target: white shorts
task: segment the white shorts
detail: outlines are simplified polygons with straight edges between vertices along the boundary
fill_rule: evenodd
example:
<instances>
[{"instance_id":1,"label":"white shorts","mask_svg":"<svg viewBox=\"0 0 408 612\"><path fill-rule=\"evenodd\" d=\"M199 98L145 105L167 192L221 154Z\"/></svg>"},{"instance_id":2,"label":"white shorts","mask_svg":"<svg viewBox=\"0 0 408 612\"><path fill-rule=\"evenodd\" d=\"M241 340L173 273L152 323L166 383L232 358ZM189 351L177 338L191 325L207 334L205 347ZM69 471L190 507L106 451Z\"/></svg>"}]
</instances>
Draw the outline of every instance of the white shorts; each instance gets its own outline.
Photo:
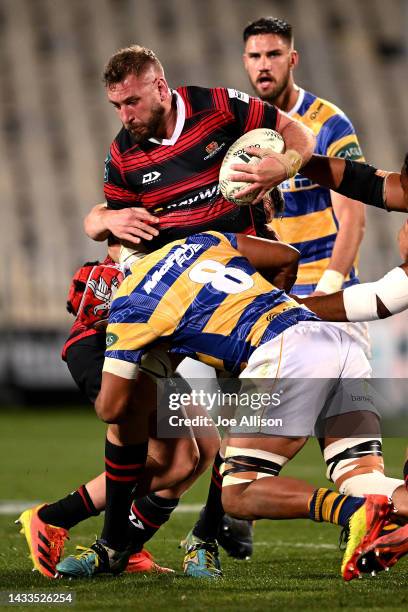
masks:
<instances>
[{"instance_id":1,"label":"white shorts","mask_svg":"<svg viewBox=\"0 0 408 612\"><path fill-rule=\"evenodd\" d=\"M368 410L377 414L371 392L367 390L367 385L364 379L371 377L371 367L360 345L349 335L337 326L326 322L307 321L299 323L289 328L277 337L256 349L249 359L247 367L241 374L240 379L251 379L259 391L279 394L279 403L262 408L261 418L277 421L278 427L260 423L258 433L288 436L309 436L315 434L315 426L319 418L326 418L349 412ZM253 388L252 382L248 381L249 386ZM239 414L236 421L241 422Z\"/></svg>"}]
</instances>

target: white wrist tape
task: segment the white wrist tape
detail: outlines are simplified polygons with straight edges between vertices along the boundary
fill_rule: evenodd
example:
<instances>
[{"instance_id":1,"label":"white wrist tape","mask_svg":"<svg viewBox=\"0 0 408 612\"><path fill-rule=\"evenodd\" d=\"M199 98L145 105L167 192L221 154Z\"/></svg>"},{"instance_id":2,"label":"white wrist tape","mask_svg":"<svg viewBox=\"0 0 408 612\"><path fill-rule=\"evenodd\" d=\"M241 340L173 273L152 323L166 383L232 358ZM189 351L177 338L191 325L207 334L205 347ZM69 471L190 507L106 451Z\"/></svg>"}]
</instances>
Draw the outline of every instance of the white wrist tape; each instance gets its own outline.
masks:
<instances>
[{"instance_id":1,"label":"white wrist tape","mask_svg":"<svg viewBox=\"0 0 408 612\"><path fill-rule=\"evenodd\" d=\"M289 149L282 155L281 160L285 167L287 178L291 178L297 174L301 167L303 162L301 155L297 151L293 149Z\"/></svg>"},{"instance_id":2,"label":"white wrist tape","mask_svg":"<svg viewBox=\"0 0 408 612\"><path fill-rule=\"evenodd\" d=\"M334 293L341 290L343 285L344 279L345 278L343 274L335 270L326 269L318 283L316 287L315 291L320 291L326 294Z\"/></svg>"},{"instance_id":3,"label":"white wrist tape","mask_svg":"<svg viewBox=\"0 0 408 612\"><path fill-rule=\"evenodd\" d=\"M379 318L377 310L377 296L392 315L396 314L408 308L408 277L400 267L396 267L379 280L373 283L365 283L358 285L354 285L345 289L343 293L343 298L346 315L348 320L352 322L377 320Z\"/></svg>"}]
</instances>

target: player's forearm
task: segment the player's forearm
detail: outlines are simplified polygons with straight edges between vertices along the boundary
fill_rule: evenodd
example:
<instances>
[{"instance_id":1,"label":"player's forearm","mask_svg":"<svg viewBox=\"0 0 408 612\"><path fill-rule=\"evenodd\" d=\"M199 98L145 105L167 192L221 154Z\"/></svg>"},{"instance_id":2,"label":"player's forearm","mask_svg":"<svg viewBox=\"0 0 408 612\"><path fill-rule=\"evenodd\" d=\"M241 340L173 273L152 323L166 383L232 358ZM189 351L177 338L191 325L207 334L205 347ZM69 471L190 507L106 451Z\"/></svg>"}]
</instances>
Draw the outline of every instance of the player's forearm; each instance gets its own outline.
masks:
<instances>
[{"instance_id":1,"label":"player's forearm","mask_svg":"<svg viewBox=\"0 0 408 612\"><path fill-rule=\"evenodd\" d=\"M301 167L305 165L311 157L313 153L315 145L315 138L311 130L310 130L299 122L291 119L287 122L287 117L281 113L281 125L280 132L285 142L286 152L291 151L297 152L301 158Z\"/></svg>"},{"instance_id":2,"label":"player's forearm","mask_svg":"<svg viewBox=\"0 0 408 612\"><path fill-rule=\"evenodd\" d=\"M333 158L314 154L310 160L302 169L302 174L309 178L318 184L333 190L351 199L381 208L393 211L408 212L408 199L404 194L399 173L388 173L377 169L367 164L333 157Z\"/></svg>"},{"instance_id":3,"label":"player's forearm","mask_svg":"<svg viewBox=\"0 0 408 612\"><path fill-rule=\"evenodd\" d=\"M353 322L366 321L371 321L385 318L408 309L408 263L403 264L392 270L379 280L375 282L354 285L342 291L328 295L304 298L294 297L298 301L304 304L319 316L322 320L336 322L349 321Z\"/></svg>"},{"instance_id":4,"label":"player's forearm","mask_svg":"<svg viewBox=\"0 0 408 612\"><path fill-rule=\"evenodd\" d=\"M298 250L287 244L280 242L267 240L260 238L238 234L237 239L238 250L244 255L263 277L275 286L288 292L296 281L298 265L300 254Z\"/></svg>"},{"instance_id":5,"label":"player's forearm","mask_svg":"<svg viewBox=\"0 0 408 612\"><path fill-rule=\"evenodd\" d=\"M362 203L354 201L338 194L332 192L332 203L333 209L339 224L339 229L334 244L332 253L328 267L329 270L334 270L340 273L345 277L350 271L356 259L360 245L364 235L365 227L365 207ZM341 289L342 285L337 286L337 290Z\"/></svg>"},{"instance_id":6,"label":"player's forearm","mask_svg":"<svg viewBox=\"0 0 408 612\"><path fill-rule=\"evenodd\" d=\"M340 158L323 156L321 155L313 154L309 161L307 163L302 169L302 174L314 181L316 183L330 189L336 190L340 184L343 178L345 167L345 160Z\"/></svg>"},{"instance_id":7,"label":"player's forearm","mask_svg":"<svg viewBox=\"0 0 408 612\"><path fill-rule=\"evenodd\" d=\"M105 203L95 205L85 218L84 221L84 225L85 233L92 239L96 241L103 241L107 239L110 233L110 232L106 224L106 214L107 210L106 203Z\"/></svg>"}]
</instances>

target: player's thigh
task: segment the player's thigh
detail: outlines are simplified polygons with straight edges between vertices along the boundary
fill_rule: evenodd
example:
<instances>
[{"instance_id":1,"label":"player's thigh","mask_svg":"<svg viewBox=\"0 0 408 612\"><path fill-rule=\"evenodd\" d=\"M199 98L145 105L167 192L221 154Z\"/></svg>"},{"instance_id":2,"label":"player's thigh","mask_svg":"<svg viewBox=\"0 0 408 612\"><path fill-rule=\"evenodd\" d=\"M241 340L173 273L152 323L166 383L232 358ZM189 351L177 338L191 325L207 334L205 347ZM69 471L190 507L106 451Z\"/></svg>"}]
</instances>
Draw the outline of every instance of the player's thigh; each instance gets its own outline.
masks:
<instances>
[{"instance_id":1,"label":"player's thigh","mask_svg":"<svg viewBox=\"0 0 408 612\"><path fill-rule=\"evenodd\" d=\"M243 437L241 436L228 436L223 444L228 454L232 454L230 448L237 449L237 455L238 451L242 451L241 455L245 455L245 449L254 449L271 453L284 457L288 460L292 459L304 446L308 438L306 437L292 437L264 436Z\"/></svg>"},{"instance_id":2,"label":"player's thigh","mask_svg":"<svg viewBox=\"0 0 408 612\"><path fill-rule=\"evenodd\" d=\"M66 356L66 360L68 368L76 384L92 404L94 403L99 392L101 385L102 369L104 361L104 355L106 347L105 333L97 333L92 335L82 338L67 348Z\"/></svg>"}]
</instances>

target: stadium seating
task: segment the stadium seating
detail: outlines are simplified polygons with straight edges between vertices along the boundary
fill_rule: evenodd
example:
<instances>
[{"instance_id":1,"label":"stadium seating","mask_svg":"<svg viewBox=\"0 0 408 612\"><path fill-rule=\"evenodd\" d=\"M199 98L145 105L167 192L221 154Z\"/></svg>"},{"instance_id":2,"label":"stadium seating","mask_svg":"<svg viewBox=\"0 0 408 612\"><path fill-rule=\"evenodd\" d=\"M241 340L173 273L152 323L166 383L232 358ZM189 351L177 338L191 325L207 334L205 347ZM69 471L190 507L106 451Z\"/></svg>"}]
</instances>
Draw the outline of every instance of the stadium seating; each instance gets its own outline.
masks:
<instances>
[{"instance_id":1,"label":"stadium seating","mask_svg":"<svg viewBox=\"0 0 408 612\"><path fill-rule=\"evenodd\" d=\"M92 244L83 233L82 219L93 204L103 199L102 180L104 158L108 147L119 126L118 121L105 99L100 77L104 62L115 49L135 42L152 47L163 61L171 84L226 85L248 90L248 83L241 64L241 32L245 23L262 15L282 15L295 26L297 47L302 54L296 81L322 96L338 102L355 122L367 159L383 168L398 169L406 146L408 117L406 110L406 47L407 17L403 10L403 0L333 0L329 3L324 0L260 0L255 3L244 0L83 0L3 0L0 9L0 59L2 70L0 117L0 183L2 187L2 201L0 209L0 248L3 263L1 277L3 291L0 301L0 329L37 330L42 328L66 330L70 320L64 309L65 297L71 272L83 261L103 254L103 246ZM370 210L368 228L363 257L363 278L371 278L384 271L384 255L388 263L396 256L393 241L399 219L388 218L386 227L382 215Z\"/></svg>"}]
</instances>

